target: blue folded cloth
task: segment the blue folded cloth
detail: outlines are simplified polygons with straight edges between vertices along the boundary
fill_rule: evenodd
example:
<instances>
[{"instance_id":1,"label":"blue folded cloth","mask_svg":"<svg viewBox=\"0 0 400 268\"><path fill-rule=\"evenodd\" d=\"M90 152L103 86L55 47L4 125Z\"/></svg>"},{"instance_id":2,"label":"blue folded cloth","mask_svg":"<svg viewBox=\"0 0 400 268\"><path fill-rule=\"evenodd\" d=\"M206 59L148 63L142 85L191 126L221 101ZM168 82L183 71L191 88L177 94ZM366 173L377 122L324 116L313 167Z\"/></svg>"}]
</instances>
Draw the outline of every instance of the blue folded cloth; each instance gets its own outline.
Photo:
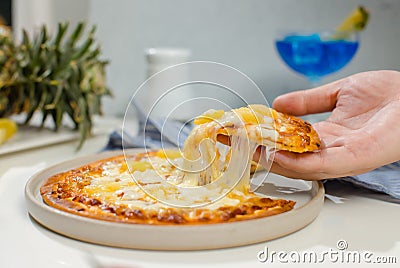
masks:
<instances>
[{"instance_id":1,"label":"blue folded cloth","mask_svg":"<svg viewBox=\"0 0 400 268\"><path fill-rule=\"evenodd\" d=\"M133 134L124 129L120 130L116 130L111 133L107 144L104 150L113 150L127 148L146 148L153 149L173 147L182 147L193 126L188 124L184 124L181 122L174 120L169 120L157 119L155 120L150 120L145 123L141 121L139 123L139 128L140 130L138 134Z\"/></svg>"},{"instance_id":2,"label":"blue folded cloth","mask_svg":"<svg viewBox=\"0 0 400 268\"><path fill-rule=\"evenodd\" d=\"M129 128L113 131L110 135L108 143L103 150L113 150L127 148L144 148L155 149L173 147L183 147L184 142L188 136L193 127L193 125L183 123L174 119L166 118L149 117L144 113L140 107L140 105L133 100L131 104L136 113L139 123L139 133L131 133Z\"/></svg>"},{"instance_id":3,"label":"blue folded cloth","mask_svg":"<svg viewBox=\"0 0 400 268\"><path fill-rule=\"evenodd\" d=\"M110 135L108 143L104 150L110 150L126 148L145 148L154 149L172 147L182 147L185 140L193 127L192 125L183 123L175 120L170 119L166 121L160 118L158 119L149 119L145 124L141 119L140 122L139 129L143 129L139 133L134 135L123 130L115 131ZM395 198L400 198L400 161L387 165L383 166L367 173L355 176L339 178L338 179L347 181L359 186L375 191L385 193Z\"/></svg>"},{"instance_id":4,"label":"blue folded cloth","mask_svg":"<svg viewBox=\"0 0 400 268\"><path fill-rule=\"evenodd\" d=\"M359 186L372 190L380 192L385 193L395 198L400 199L400 161L387 165L381 167L366 173L354 176L350 176L346 177L340 179L347 181Z\"/></svg>"}]
</instances>

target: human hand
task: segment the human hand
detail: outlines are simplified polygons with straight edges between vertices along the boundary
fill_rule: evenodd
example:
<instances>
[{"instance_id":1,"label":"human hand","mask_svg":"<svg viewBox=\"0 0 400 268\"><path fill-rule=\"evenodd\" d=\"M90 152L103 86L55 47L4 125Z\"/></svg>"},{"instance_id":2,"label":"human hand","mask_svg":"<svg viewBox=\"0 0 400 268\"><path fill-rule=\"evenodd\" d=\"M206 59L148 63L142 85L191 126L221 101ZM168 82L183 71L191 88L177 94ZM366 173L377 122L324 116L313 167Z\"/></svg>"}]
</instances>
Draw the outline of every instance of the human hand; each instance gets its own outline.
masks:
<instances>
[{"instance_id":1,"label":"human hand","mask_svg":"<svg viewBox=\"0 0 400 268\"><path fill-rule=\"evenodd\" d=\"M360 174L400 159L400 72L394 71L373 71L354 75L317 88L301 91L293 92L279 97L274 101L273 106L278 111L299 116L304 115L332 111L328 119L313 125L322 140L322 148L317 152L300 154L282 151L276 152L271 171L289 177L310 180L316 180ZM261 150L257 150L254 160L263 159L260 155Z\"/></svg>"}]
</instances>

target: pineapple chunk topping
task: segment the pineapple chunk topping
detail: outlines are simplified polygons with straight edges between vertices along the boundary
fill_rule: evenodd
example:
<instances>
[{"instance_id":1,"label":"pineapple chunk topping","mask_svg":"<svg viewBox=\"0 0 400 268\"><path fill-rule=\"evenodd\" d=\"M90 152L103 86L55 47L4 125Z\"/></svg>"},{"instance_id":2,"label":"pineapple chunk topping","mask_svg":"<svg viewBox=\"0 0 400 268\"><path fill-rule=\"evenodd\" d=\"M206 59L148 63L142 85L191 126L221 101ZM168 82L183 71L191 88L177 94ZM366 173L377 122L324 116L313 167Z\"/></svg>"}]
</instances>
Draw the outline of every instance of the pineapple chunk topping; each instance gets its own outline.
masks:
<instances>
[{"instance_id":1,"label":"pineapple chunk topping","mask_svg":"<svg viewBox=\"0 0 400 268\"><path fill-rule=\"evenodd\" d=\"M198 117L194 120L194 124L199 125L213 121L221 118L224 114L224 110L218 110L210 109L203 114Z\"/></svg>"},{"instance_id":2,"label":"pineapple chunk topping","mask_svg":"<svg viewBox=\"0 0 400 268\"><path fill-rule=\"evenodd\" d=\"M127 164L126 162L122 163L122 164L119 170L121 173L126 171L127 169L128 171L128 164L132 172L137 171L138 171L142 172L148 169L153 169L152 165L148 162L138 161L132 161Z\"/></svg>"},{"instance_id":3,"label":"pineapple chunk topping","mask_svg":"<svg viewBox=\"0 0 400 268\"><path fill-rule=\"evenodd\" d=\"M181 152L179 150L173 149L161 149L157 152L157 156L161 158L175 159L178 158L182 157Z\"/></svg>"},{"instance_id":4,"label":"pineapple chunk topping","mask_svg":"<svg viewBox=\"0 0 400 268\"><path fill-rule=\"evenodd\" d=\"M243 123L262 124L263 122L263 116L255 111L254 109L251 109L247 107L242 107L240 108L232 110L245 122Z\"/></svg>"},{"instance_id":5,"label":"pineapple chunk topping","mask_svg":"<svg viewBox=\"0 0 400 268\"><path fill-rule=\"evenodd\" d=\"M272 113L270 109L267 106L259 104L253 104L248 106L251 110L264 116L272 117Z\"/></svg>"},{"instance_id":6,"label":"pineapple chunk topping","mask_svg":"<svg viewBox=\"0 0 400 268\"><path fill-rule=\"evenodd\" d=\"M130 166L132 171L138 171L142 172L148 169L153 169L152 165L148 162L134 161L130 163Z\"/></svg>"}]
</instances>

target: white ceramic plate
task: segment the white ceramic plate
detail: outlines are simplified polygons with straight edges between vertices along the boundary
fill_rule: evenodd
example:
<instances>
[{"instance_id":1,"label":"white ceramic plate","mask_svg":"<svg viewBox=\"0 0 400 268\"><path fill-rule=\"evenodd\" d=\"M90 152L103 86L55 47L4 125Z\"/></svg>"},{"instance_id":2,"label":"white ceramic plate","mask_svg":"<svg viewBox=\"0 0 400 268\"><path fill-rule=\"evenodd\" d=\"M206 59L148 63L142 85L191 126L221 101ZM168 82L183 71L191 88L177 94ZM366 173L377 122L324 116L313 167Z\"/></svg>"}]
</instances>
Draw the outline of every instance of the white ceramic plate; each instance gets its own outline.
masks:
<instances>
[{"instance_id":1,"label":"white ceramic plate","mask_svg":"<svg viewBox=\"0 0 400 268\"><path fill-rule=\"evenodd\" d=\"M272 197L290 199L296 201L295 209L285 213L264 218L236 222L205 225L173 226L156 226L137 224L116 223L88 218L60 211L45 204L42 199L39 191L44 180L54 174L67 170L104 158L122 153L118 152L110 152L78 158L50 167L34 175L26 185L25 194L28 211L33 218L44 226L60 234L83 241L99 244L120 247L142 249L169 250L186 250L211 249L238 246L261 242L284 236L303 228L314 220L322 208L324 197L324 189L321 183L298 180L292 180L269 173L267 182L256 191ZM256 176L263 176L262 172Z\"/></svg>"}]
</instances>

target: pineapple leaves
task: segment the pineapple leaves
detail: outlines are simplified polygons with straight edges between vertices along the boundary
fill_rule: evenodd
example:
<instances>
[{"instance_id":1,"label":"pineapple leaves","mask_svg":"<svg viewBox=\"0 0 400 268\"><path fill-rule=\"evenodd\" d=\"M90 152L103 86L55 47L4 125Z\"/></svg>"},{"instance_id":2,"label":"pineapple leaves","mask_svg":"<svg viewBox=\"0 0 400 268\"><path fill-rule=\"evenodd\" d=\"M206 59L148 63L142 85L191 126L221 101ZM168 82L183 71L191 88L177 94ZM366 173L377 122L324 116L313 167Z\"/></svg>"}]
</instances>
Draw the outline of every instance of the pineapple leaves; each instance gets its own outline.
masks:
<instances>
[{"instance_id":1,"label":"pineapple leaves","mask_svg":"<svg viewBox=\"0 0 400 268\"><path fill-rule=\"evenodd\" d=\"M18 44L6 36L0 36L0 52L11 54L9 57L0 57L0 100L0 116L6 116L17 113L26 113L25 123L29 123L36 111L42 113L42 127L47 119L51 119L54 124L54 131L58 130L62 125L64 114L71 119L80 134L79 149L91 132L93 115L101 114L101 97L105 95L111 95L110 91L106 85L105 67L109 62L100 59L101 49L95 38L96 26L87 31L85 29L85 24L81 21L69 32L69 23L59 23L54 36L49 33L46 26L42 26L38 34L30 35L24 30L22 34L22 40Z\"/></svg>"},{"instance_id":2,"label":"pineapple leaves","mask_svg":"<svg viewBox=\"0 0 400 268\"><path fill-rule=\"evenodd\" d=\"M65 34L68 27L68 24L66 23L59 23L58 26L57 34L54 40L53 45L54 47L58 48L60 45L61 41Z\"/></svg>"}]
</instances>

